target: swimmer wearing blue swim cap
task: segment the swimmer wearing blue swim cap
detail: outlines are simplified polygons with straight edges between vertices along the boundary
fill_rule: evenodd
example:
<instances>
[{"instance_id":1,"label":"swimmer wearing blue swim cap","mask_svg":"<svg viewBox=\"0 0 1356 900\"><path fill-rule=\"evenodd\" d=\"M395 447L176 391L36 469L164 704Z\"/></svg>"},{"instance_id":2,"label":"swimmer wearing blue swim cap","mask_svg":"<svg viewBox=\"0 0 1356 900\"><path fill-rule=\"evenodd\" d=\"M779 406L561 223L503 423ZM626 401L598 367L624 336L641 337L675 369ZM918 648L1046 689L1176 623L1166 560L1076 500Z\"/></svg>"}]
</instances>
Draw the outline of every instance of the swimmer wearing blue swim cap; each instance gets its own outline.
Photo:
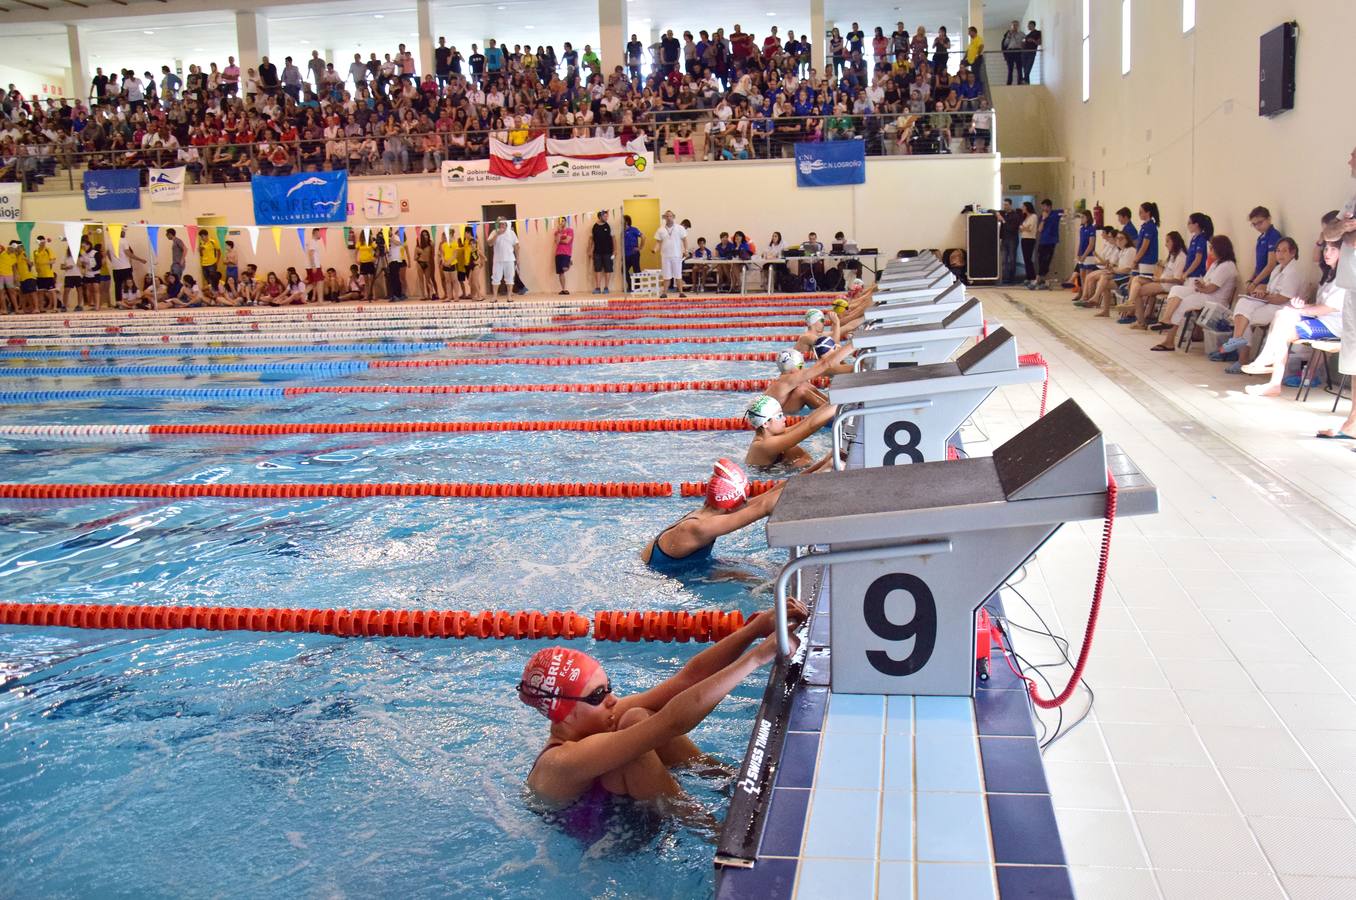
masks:
<instances>
[{"instance_id":1,"label":"swimmer wearing blue swim cap","mask_svg":"<svg viewBox=\"0 0 1356 900\"><path fill-rule=\"evenodd\" d=\"M642 801L681 798L682 791L669 769L697 762L723 764L702 752L687 735L752 672L776 658L775 615L768 609L752 617L743 627L692 657L677 673L644 692L623 697L615 694L608 674L598 661L573 648L554 646L539 651L528 661L516 690L520 699L550 719L549 737L527 776L527 786L539 800L556 808L605 800L610 794ZM809 616L800 601L788 600L788 614L793 630Z\"/></svg>"},{"instance_id":2,"label":"swimmer wearing blue swim cap","mask_svg":"<svg viewBox=\"0 0 1356 900\"><path fill-rule=\"evenodd\" d=\"M781 403L766 394L755 399L746 410L746 419L756 433L745 458L746 465L762 468L783 464L799 469L814 471L822 468L828 457L816 463L806 451L799 446L800 442L831 421L836 413L837 406L827 404L820 406L813 413L794 425L788 426Z\"/></svg>"}]
</instances>

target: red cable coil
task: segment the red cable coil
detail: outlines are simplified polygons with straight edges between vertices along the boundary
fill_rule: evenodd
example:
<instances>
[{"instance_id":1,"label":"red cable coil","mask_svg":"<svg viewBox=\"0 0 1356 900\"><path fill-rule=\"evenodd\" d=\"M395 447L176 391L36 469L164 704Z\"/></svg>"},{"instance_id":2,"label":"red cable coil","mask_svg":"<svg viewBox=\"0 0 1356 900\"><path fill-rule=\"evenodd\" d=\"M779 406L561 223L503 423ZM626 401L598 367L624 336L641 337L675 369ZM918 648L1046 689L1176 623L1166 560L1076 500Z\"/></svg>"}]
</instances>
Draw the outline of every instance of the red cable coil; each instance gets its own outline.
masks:
<instances>
[{"instance_id":1,"label":"red cable coil","mask_svg":"<svg viewBox=\"0 0 1356 900\"><path fill-rule=\"evenodd\" d=\"M538 498L554 497L619 498L673 497L673 485L666 482L543 483L486 483L408 482L395 483L172 484L168 483L91 484L87 483L21 484L0 484L0 497L23 499L159 498L214 498L219 497L265 499L301 498L353 498L407 496L455 498Z\"/></svg>"},{"instance_id":2,"label":"red cable coil","mask_svg":"<svg viewBox=\"0 0 1356 900\"><path fill-rule=\"evenodd\" d=\"M1049 386L1049 364L1040 353L1019 355L1019 365L1038 365L1044 367L1045 375L1042 387L1042 393L1039 413L1039 417L1046 415Z\"/></svg>"}]
</instances>

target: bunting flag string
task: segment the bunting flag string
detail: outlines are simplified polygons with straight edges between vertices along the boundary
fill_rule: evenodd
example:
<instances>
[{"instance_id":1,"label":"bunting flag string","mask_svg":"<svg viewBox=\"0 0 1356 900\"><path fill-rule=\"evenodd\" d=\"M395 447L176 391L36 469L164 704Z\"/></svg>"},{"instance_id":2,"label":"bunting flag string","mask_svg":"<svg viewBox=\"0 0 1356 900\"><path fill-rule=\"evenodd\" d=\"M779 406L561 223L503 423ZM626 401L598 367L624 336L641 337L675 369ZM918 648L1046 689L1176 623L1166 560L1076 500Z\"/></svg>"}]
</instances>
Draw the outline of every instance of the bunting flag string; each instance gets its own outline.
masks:
<instances>
[{"instance_id":1,"label":"bunting flag string","mask_svg":"<svg viewBox=\"0 0 1356 900\"><path fill-rule=\"evenodd\" d=\"M84 232L84 222L64 222L62 226L70 255L74 259L78 257ZM155 247L155 240L152 238L152 246Z\"/></svg>"},{"instance_id":2,"label":"bunting flag string","mask_svg":"<svg viewBox=\"0 0 1356 900\"><path fill-rule=\"evenodd\" d=\"M224 256L225 252L225 247L229 230L228 226L218 226L215 230L219 253Z\"/></svg>"},{"instance_id":3,"label":"bunting flag string","mask_svg":"<svg viewBox=\"0 0 1356 900\"><path fill-rule=\"evenodd\" d=\"M246 226L245 229L250 242L252 254L257 254L257 247L260 230L258 226Z\"/></svg>"},{"instance_id":4,"label":"bunting flag string","mask_svg":"<svg viewBox=\"0 0 1356 900\"><path fill-rule=\"evenodd\" d=\"M304 254L307 248L306 245L305 227L297 227L296 232L299 244L302 251Z\"/></svg>"},{"instance_id":5,"label":"bunting flag string","mask_svg":"<svg viewBox=\"0 0 1356 900\"><path fill-rule=\"evenodd\" d=\"M20 221L16 223L16 230L18 233L18 237L23 247L25 253L31 253L31 237L37 222Z\"/></svg>"},{"instance_id":6,"label":"bunting flag string","mask_svg":"<svg viewBox=\"0 0 1356 900\"><path fill-rule=\"evenodd\" d=\"M197 252L197 241L199 228L195 225L189 224L186 228L190 250L195 253Z\"/></svg>"},{"instance_id":7,"label":"bunting flag string","mask_svg":"<svg viewBox=\"0 0 1356 900\"><path fill-rule=\"evenodd\" d=\"M158 251L160 226L152 225L146 226L148 240L152 256L158 256Z\"/></svg>"},{"instance_id":8,"label":"bunting flag string","mask_svg":"<svg viewBox=\"0 0 1356 900\"><path fill-rule=\"evenodd\" d=\"M120 255L119 250L125 226L121 224L111 223L106 226L109 243L110 255L115 258Z\"/></svg>"},{"instance_id":9,"label":"bunting flag string","mask_svg":"<svg viewBox=\"0 0 1356 900\"><path fill-rule=\"evenodd\" d=\"M281 240L282 230L280 226L272 226L270 230L276 252L281 253Z\"/></svg>"}]
</instances>

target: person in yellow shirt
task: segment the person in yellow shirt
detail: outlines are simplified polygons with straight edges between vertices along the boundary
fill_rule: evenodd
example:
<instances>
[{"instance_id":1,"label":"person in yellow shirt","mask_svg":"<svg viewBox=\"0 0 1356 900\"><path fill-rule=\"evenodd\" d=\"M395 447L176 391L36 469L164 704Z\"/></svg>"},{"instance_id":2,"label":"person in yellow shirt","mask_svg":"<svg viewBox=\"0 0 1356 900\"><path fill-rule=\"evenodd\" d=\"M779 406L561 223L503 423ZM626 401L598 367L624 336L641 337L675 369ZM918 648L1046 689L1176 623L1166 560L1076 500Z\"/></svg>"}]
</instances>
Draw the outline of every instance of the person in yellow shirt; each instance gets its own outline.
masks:
<instances>
[{"instance_id":1,"label":"person in yellow shirt","mask_svg":"<svg viewBox=\"0 0 1356 900\"><path fill-rule=\"evenodd\" d=\"M464 280L457 279L458 265L460 255L457 241L449 240L444 230L439 247L439 295L447 300L464 299L468 296Z\"/></svg>"},{"instance_id":2,"label":"person in yellow shirt","mask_svg":"<svg viewBox=\"0 0 1356 900\"><path fill-rule=\"evenodd\" d=\"M38 313L36 279L30 261L21 244L16 247L12 244L11 251L14 255L14 279L18 287L19 294L18 311L25 313Z\"/></svg>"},{"instance_id":3,"label":"person in yellow shirt","mask_svg":"<svg viewBox=\"0 0 1356 900\"><path fill-rule=\"evenodd\" d=\"M977 82L983 82L983 64L982 55L984 48L984 42L976 27L972 26L968 29L969 40L965 52L965 60L974 75Z\"/></svg>"},{"instance_id":4,"label":"person in yellow shirt","mask_svg":"<svg viewBox=\"0 0 1356 900\"><path fill-rule=\"evenodd\" d=\"M480 300L483 296L477 273L479 266L479 253L476 239L473 235L471 230L468 226L463 231L457 243L457 275L464 289L469 284L469 300Z\"/></svg>"},{"instance_id":5,"label":"person in yellow shirt","mask_svg":"<svg viewBox=\"0 0 1356 900\"><path fill-rule=\"evenodd\" d=\"M221 271L219 265L221 258L221 248L212 235L204 232L199 238L198 247L202 274L210 290L215 291L221 279Z\"/></svg>"},{"instance_id":6,"label":"person in yellow shirt","mask_svg":"<svg viewBox=\"0 0 1356 900\"><path fill-rule=\"evenodd\" d=\"M55 268L55 255L49 244L47 237L41 235L37 237L38 245L34 251L32 260L39 300L43 311L55 311L57 298Z\"/></svg>"},{"instance_id":7,"label":"person in yellow shirt","mask_svg":"<svg viewBox=\"0 0 1356 900\"><path fill-rule=\"evenodd\" d=\"M360 274L366 277L366 299L370 301L373 297L377 270L376 265L376 243L370 231L365 235L360 229L355 235L355 244L356 260L359 267Z\"/></svg>"},{"instance_id":8,"label":"person in yellow shirt","mask_svg":"<svg viewBox=\"0 0 1356 900\"><path fill-rule=\"evenodd\" d=\"M21 251L22 246L18 240L12 240L5 249L0 250L0 312L9 313L18 313L18 286L15 280L16 248Z\"/></svg>"}]
</instances>

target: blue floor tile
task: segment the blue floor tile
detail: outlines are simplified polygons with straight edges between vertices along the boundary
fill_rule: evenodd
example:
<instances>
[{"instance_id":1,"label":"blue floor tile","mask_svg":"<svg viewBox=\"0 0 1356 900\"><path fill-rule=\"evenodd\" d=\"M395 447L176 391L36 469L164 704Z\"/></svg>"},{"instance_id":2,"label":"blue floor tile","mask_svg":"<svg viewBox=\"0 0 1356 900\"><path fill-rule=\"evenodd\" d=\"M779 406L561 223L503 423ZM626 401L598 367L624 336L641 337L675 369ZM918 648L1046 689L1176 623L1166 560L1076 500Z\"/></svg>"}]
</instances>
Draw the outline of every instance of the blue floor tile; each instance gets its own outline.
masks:
<instances>
[{"instance_id":1,"label":"blue floor tile","mask_svg":"<svg viewBox=\"0 0 1356 900\"><path fill-rule=\"evenodd\" d=\"M717 900L791 900L797 869L797 861L790 859L759 860L755 867L747 869L730 867L721 869L716 895Z\"/></svg>"},{"instance_id":2,"label":"blue floor tile","mask_svg":"<svg viewBox=\"0 0 1356 900\"><path fill-rule=\"evenodd\" d=\"M769 808L758 856L781 856L796 857L800 854L810 794L809 790L779 788L774 790Z\"/></svg>"},{"instance_id":3,"label":"blue floor tile","mask_svg":"<svg viewBox=\"0 0 1356 900\"><path fill-rule=\"evenodd\" d=\"M885 740L884 780L883 784L884 790L913 791L915 786L913 758L913 737L906 734L887 734Z\"/></svg>"},{"instance_id":4,"label":"blue floor tile","mask_svg":"<svg viewBox=\"0 0 1356 900\"><path fill-rule=\"evenodd\" d=\"M985 779L985 789L992 793L1017 793L1044 794L1049 792L1038 744L1034 738L981 737L980 742L980 753Z\"/></svg>"},{"instance_id":5,"label":"blue floor tile","mask_svg":"<svg viewBox=\"0 0 1356 900\"><path fill-rule=\"evenodd\" d=\"M987 799L996 863L1063 866L1066 862L1050 797L1046 795L989 794Z\"/></svg>"},{"instance_id":6,"label":"blue floor tile","mask_svg":"<svg viewBox=\"0 0 1356 900\"><path fill-rule=\"evenodd\" d=\"M964 735L969 736L974 734L973 701L965 697L940 697L920 696L915 698L914 707L915 733L919 741L934 735Z\"/></svg>"},{"instance_id":7,"label":"blue floor tile","mask_svg":"<svg viewBox=\"0 0 1356 900\"><path fill-rule=\"evenodd\" d=\"M799 883L796 896L800 900L823 900L827 898L869 898L874 896L875 886L875 862L863 860L806 859L801 862Z\"/></svg>"},{"instance_id":8,"label":"blue floor tile","mask_svg":"<svg viewBox=\"0 0 1356 900\"><path fill-rule=\"evenodd\" d=\"M817 761L820 735L816 733L790 732L785 737L775 783L779 787L790 787L811 788Z\"/></svg>"},{"instance_id":9,"label":"blue floor tile","mask_svg":"<svg viewBox=\"0 0 1356 900\"><path fill-rule=\"evenodd\" d=\"M1074 900L1075 896L1068 869L1063 867L1021 866L998 865L997 870L1000 895L1003 900Z\"/></svg>"},{"instance_id":10,"label":"blue floor tile","mask_svg":"<svg viewBox=\"0 0 1356 900\"><path fill-rule=\"evenodd\" d=\"M878 900L913 900L914 879L913 874L914 864L904 862L880 862L878 878Z\"/></svg>"},{"instance_id":11,"label":"blue floor tile","mask_svg":"<svg viewBox=\"0 0 1356 900\"><path fill-rule=\"evenodd\" d=\"M879 795L872 791L815 790L812 795L810 813L803 855L807 857L824 857L874 859L876 854L876 841Z\"/></svg>"},{"instance_id":12,"label":"blue floor tile","mask_svg":"<svg viewBox=\"0 0 1356 900\"><path fill-rule=\"evenodd\" d=\"M879 856L880 860L907 861L914 859L913 824L914 813L912 793L887 791L882 794L882 819Z\"/></svg>"},{"instance_id":13,"label":"blue floor tile","mask_svg":"<svg viewBox=\"0 0 1356 900\"><path fill-rule=\"evenodd\" d=\"M886 732L893 734L910 734L913 730L913 696L908 696L887 696Z\"/></svg>"},{"instance_id":14,"label":"blue floor tile","mask_svg":"<svg viewBox=\"0 0 1356 900\"><path fill-rule=\"evenodd\" d=\"M982 790L979 772L979 762L975 738L969 735L934 735L929 738L919 734L915 746L917 791L978 792Z\"/></svg>"},{"instance_id":15,"label":"blue floor tile","mask_svg":"<svg viewBox=\"0 0 1356 900\"><path fill-rule=\"evenodd\" d=\"M985 691L976 694L975 709L978 730L981 735L1034 736L1035 732L1028 695L1022 691Z\"/></svg>"},{"instance_id":16,"label":"blue floor tile","mask_svg":"<svg viewBox=\"0 0 1356 900\"><path fill-rule=\"evenodd\" d=\"M823 735L823 742L815 784L815 788L880 790L882 774L883 736L879 733L873 734L849 732L837 732L830 730Z\"/></svg>"},{"instance_id":17,"label":"blue floor tile","mask_svg":"<svg viewBox=\"0 0 1356 900\"><path fill-rule=\"evenodd\" d=\"M824 726L824 731L834 731L883 734L885 719L885 698L880 695L863 695L835 693L830 696L827 715Z\"/></svg>"},{"instance_id":18,"label":"blue floor tile","mask_svg":"<svg viewBox=\"0 0 1356 900\"><path fill-rule=\"evenodd\" d=\"M829 693L827 688L803 687L796 692L792 700L788 729L792 731L821 731Z\"/></svg>"},{"instance_id":19,"label":"blue floor tile","mask_svg":"<svg viewBox=\"0 0 1356 900\"><path fill-rule=\"evenodd\" d=\"M984 818L983 794L919 793L917 797L917 810L918 857L920 861L953 862L989 862L989 837Z\"/></svg>"},{"instance_id":20,"label":"blue floor tile","mask_svg":"<svg viewBox=\"0 0 1356 900\"><path fill-rule=\"evenodd\" d=\"M994 870L988 865L934 863L921 863L918 867L918 900L995 900Z\"/></svg>"}]
</instances>

